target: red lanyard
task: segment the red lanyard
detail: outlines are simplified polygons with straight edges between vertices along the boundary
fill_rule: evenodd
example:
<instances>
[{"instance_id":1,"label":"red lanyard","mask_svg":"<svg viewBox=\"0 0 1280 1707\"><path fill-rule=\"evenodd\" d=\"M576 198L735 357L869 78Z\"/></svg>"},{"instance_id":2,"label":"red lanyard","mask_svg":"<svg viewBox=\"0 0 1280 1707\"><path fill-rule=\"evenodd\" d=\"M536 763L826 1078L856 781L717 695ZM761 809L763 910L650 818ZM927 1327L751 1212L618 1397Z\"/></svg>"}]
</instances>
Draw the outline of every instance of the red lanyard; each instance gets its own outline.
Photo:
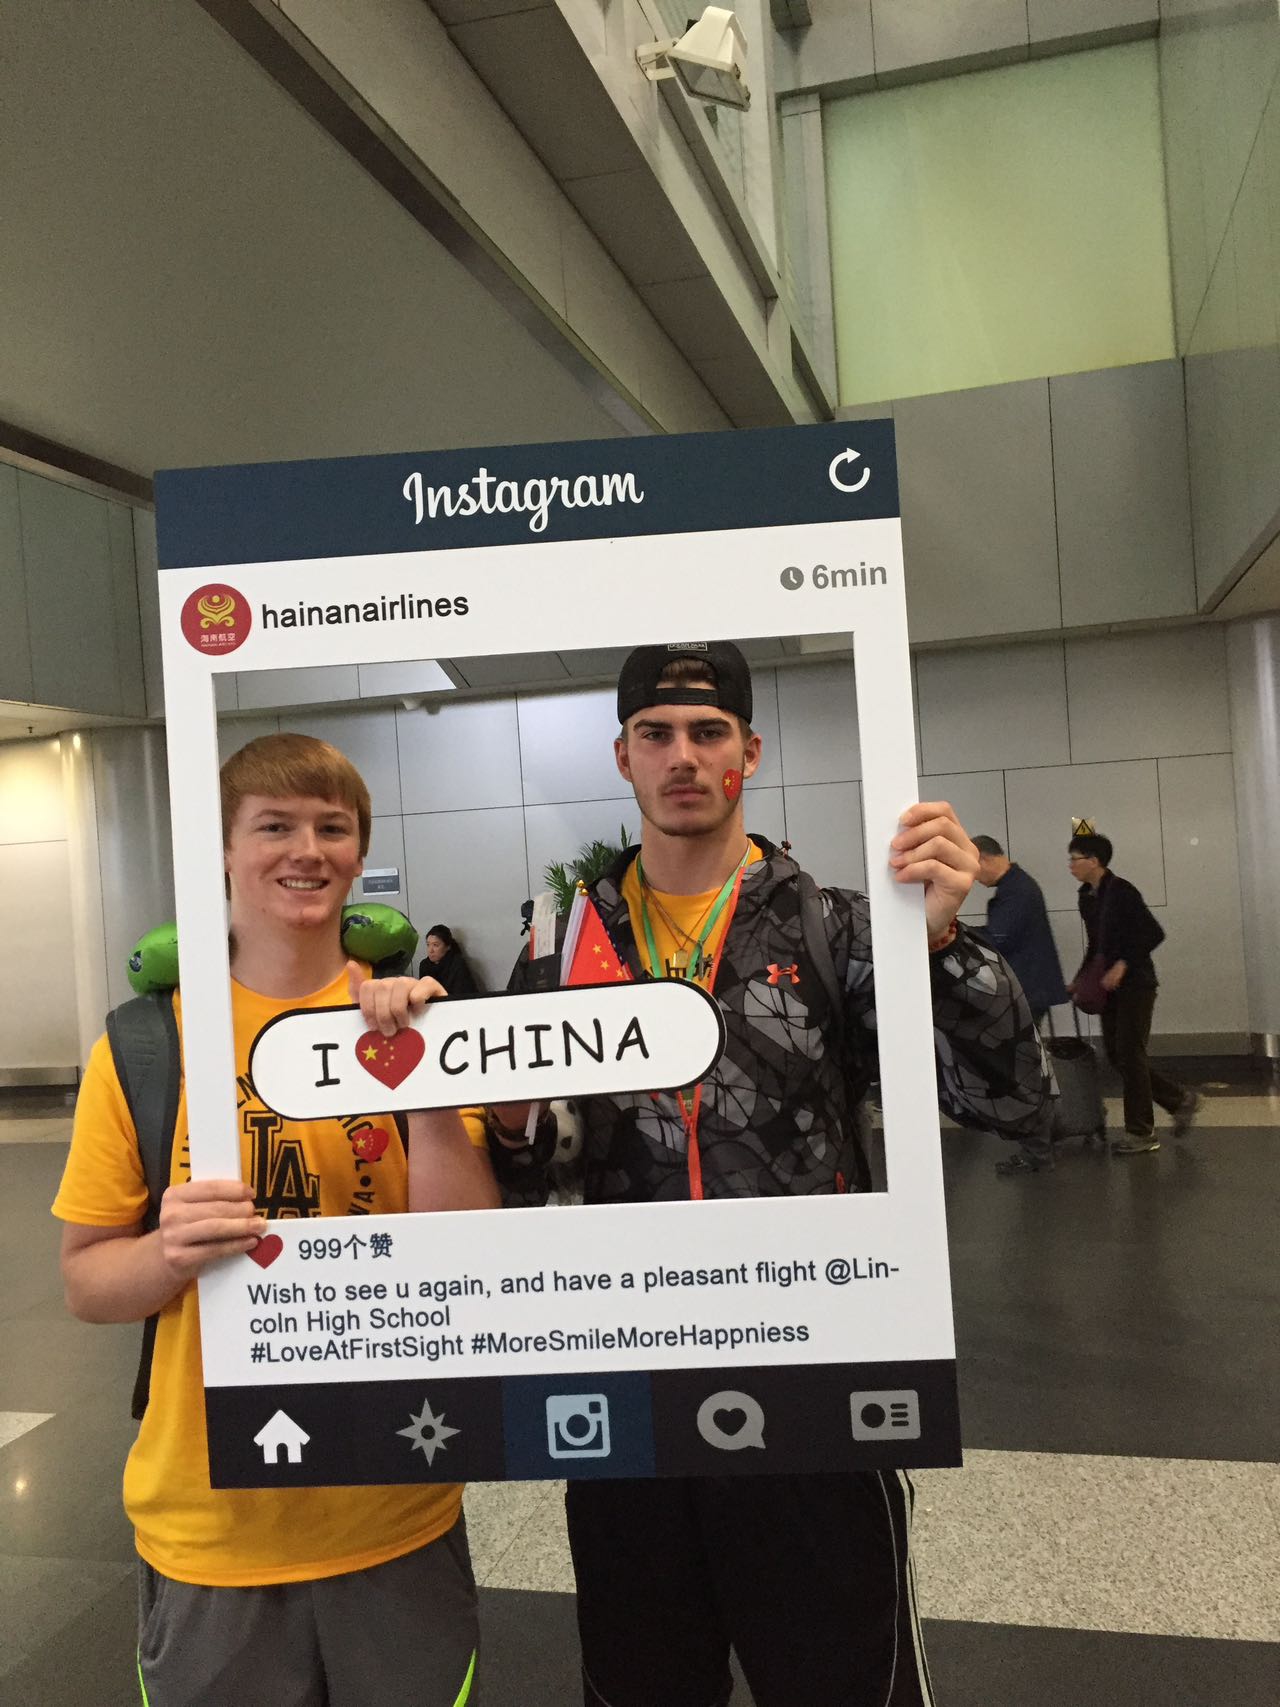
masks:
<instances>
[{"instance_id":1,"label":"red lanyard","mask_svg":"<svg viewBox=\"0 0 1280 1707\"><path fill-rule=\"evenodd\" d=\"M703 1200L702 1168L697 1133L702 1101L703 1083L699 1082L694 1091L691 1105L687 1103L683 1090L675 1093L687 1140L687 1160L691 1199L695 1201ZM746 867L745 861L739 869L728 905L724 927L705 989L708 995L713 994L720 963L731 928Z\"/></svg>"}]
</instances>

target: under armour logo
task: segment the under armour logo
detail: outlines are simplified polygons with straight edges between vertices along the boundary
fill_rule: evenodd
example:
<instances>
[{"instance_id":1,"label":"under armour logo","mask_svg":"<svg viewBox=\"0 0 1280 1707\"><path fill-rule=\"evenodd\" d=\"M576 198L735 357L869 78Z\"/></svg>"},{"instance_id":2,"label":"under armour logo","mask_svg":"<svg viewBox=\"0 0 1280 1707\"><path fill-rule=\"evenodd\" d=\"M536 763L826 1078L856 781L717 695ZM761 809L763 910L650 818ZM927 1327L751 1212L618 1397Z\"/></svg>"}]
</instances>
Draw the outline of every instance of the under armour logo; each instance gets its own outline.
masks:
<instances>
[{"instance_id":1,"label":"under armour logo","mask_svg":"<svg viewBox=\"0 0 1280 1707\"><path fill-rule=\"evenodd\" d=\"M800 981L798 967L798 963L793 963L788 966L780 966L771 962L768 967L768 976L767 981L769 985L776 986L779 982L780 978L789 976L792 986L798 985Z\"/></svg>"}]
</instances>

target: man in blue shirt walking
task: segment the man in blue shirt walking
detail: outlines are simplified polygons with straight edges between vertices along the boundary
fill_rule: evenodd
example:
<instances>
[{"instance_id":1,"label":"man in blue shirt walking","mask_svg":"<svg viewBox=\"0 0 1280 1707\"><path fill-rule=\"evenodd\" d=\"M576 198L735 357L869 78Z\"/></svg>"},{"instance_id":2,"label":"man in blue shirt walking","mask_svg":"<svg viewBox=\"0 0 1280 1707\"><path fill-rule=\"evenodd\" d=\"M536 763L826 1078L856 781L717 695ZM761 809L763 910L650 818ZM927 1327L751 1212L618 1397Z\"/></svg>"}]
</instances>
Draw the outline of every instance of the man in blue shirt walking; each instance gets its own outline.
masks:
<instances>
[{"instance_id":1,"label":"man in blue shirt walking","mask_svg":"<svg viewBox=\"0 0 1280 1707\"><path fill-rule=\"evenodd\" d=\"M978 881L993 890L982 935L1009 963L1021 984L1037 1028L1050 1008L1069 1000L1041 888L1028 873L1008 858L1000 843L990 836L973 838L979 854ZM1041 1131L1021 1139L1019 1153L996 1164L998 1172L1008 1174L1033 1173L1053 1166L1050 1116Z\"/></svg>"}]
</instances>

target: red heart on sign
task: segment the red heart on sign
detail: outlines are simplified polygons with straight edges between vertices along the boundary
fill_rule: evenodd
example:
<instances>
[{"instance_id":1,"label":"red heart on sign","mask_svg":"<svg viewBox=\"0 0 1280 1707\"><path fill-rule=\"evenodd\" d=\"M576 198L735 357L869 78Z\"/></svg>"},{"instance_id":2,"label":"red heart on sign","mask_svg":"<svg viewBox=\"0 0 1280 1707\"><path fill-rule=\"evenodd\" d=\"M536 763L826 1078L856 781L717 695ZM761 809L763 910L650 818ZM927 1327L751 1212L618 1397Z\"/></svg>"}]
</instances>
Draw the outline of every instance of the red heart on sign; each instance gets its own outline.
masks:
<instances>
[{"instance_id":1,"label":"red heart on sign","mask_svg":"<svg viewBox=\"0 0 1280 1707\"><path fill-rule=\"evenodd\" d=\"M268 1234L259 1240L258 1244L246 1254L261 1267L265 1269L272 1265L285 1248L282 1238L275 1234Z\"/></svg>"},{"instance_id":2,"label":"red heart on sign","mask_svg":"<svg viewBox=\"0 0 1280 1707\"><path fill-rule=\"evenodd\" d=\"M361 1160L371 1162L378 1160L384 1154L389 1142L389 1134L383 1129L370 1126L358 1129L351 1134L351 1141L355 1155Z\"/></svg>"},{"instance_id":3,"label":"red heart on sign","mask_svg":"<svg viewBox=\"0 0 1280 1707\"><path fill-rule=\"evenodd\" d=\"M403 1082L420 1062L425 1052L425 1043L420 1033L413 1029L404 1029L387 1038L375 1030L364 1033L356 1044L356 1056L361 1066L377 1080L390 1088L395 1089Z\"/></svg>"}]
</instances>

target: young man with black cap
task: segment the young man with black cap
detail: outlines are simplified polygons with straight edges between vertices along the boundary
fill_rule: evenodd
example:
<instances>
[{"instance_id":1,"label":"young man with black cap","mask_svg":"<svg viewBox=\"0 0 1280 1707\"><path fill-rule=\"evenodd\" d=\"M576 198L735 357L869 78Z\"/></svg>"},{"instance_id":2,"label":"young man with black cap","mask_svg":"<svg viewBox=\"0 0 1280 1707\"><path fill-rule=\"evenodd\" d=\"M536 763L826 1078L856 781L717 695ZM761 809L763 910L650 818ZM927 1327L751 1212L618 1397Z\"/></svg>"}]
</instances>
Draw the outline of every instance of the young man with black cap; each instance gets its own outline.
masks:
<instances>
[{"instance_id":1,"label":"young man with black cap","mask_svg":"<svg viewBox=\"0 0 1280 1707\"><path fill-rule=\"evenodd\" d=\"M619 682L616 763L641 806L642 840L589 893L620 957L635 975L692 977L716 996L728 1034L723 1058L696 1091L586 1098L580 1103L587 1203L838 1193L868 1184L856 1113L875 1063L874 1000L868 901L845 890L818 891L787 856L744 828L742 790L760 762L748 666L739 649L724 642L641 647L626 659ZM566 1505L577 1579L586 1707L720 1707L730 1699L729 1649L735 1649L758 1706L922 1707L933 1700L920 1639L908 1545L911 1492L904 1476L861 1474L571 1482ZM926 804L908 809L887 853L899 881L924 886L943 1107L967 1124L1016 1136L1036 1128L1048 1082L1027 1005L1004 963L955 921L976 872L977 854L948 805ZM555 1125L544 1119L526 1140L527 1104L487 1112L491 1150L509 1202L541 1202ZM545 988L559 980L558 956L518 962L511 989ZM833 1015L817 956L825 956L843 994L843 1015Z\"/></svg>"}]
</instances>

